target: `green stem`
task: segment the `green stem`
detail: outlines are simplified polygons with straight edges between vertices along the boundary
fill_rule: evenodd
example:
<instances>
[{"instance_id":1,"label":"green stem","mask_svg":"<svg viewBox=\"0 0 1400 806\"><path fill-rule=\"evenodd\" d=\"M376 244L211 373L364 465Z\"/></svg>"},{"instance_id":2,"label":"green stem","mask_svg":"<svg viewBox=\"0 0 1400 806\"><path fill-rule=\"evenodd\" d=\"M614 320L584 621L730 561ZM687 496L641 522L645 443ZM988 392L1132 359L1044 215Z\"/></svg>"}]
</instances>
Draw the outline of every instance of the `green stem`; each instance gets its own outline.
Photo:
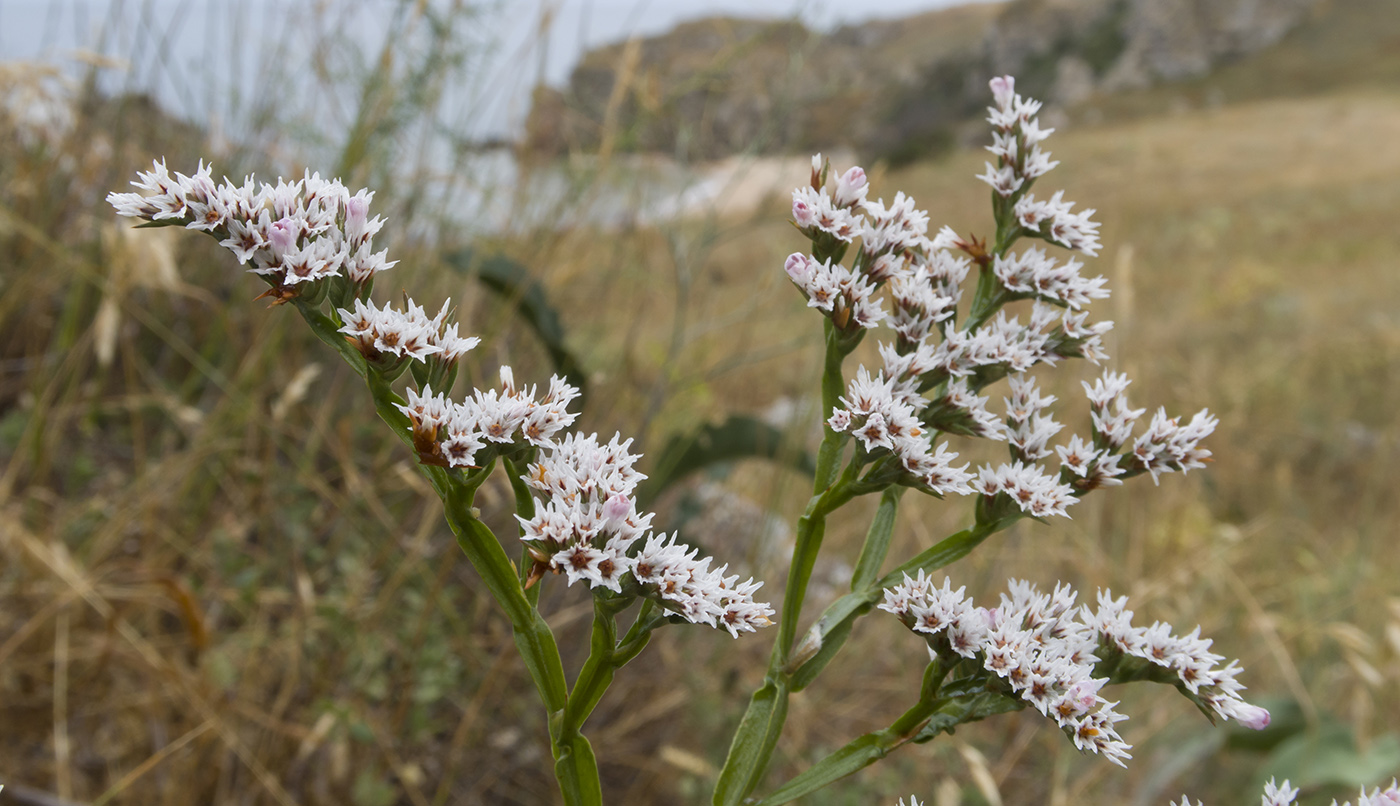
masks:
<instances>
[{"instance_id":1,"label":"green stem","mask_svg":"<svg viewBox=\"0 0 1400 806\"><path fill-rule=\"evenodd\" d=\"M615 655L617 644L616 613L630 601L630 597L622 600L608 600L594 596L594 614L590 644L590 653L581 670L570 694L563 727L566 734L578 732L599 701L611 682L616 668Z\"/></svg>"},{"instance_id":2,"label":"green stem","mask_svg":"<svg viewBox=\"0 0 1400 806\"><path fill-rule=\"evenodd\" d=\"M502 461L508 474L515 501L517 516L525 520L531 520L536 514L536 503L530 487L525 482L517 464L509 458L503 457ZM521 559L517 571L518 578L523 588L527 581L534 563L527 547L522 547ZM525 590L525 594L532 607L537 607L542 585L537 584Z\"/></svg>"},{"instance_id":3,"label":"green stem","mask_svg":"<svg viewBox=\"0 0 1400 806\"><path fill-rule=\"evenodd\" d=\"M854 497L852 486L859 471L858 462L852 461L837 483L811 499L805 512L798 522L795 545L786 586L775 654L778 668L786 662L794 640L802 606L813 569L823 541L827 515Z\"/></svg>"},{"instance_id":4,"label":"green stem","mask_svg":"<svg viewBox=\"0 0 1400 806\"><path fill-rule=\"evenodd\" d=\"M757 806L778 806L819 790L839 779L870 765L883 758L895 749L915 739L923 727L946 702L938 696L940 683L948 670L936 659L926 668L919 702L903 714L888 728L866 734L852 741L793 778L759 802Z\"/></svg>"},{"instance_id":5,"label":"green stem","mask_svg":"<svg viewBox=\"0 0 1400 806\"><path fill-rule=\"evenodd\" d=\"M829 605L803 640L817 647L810 657L798 663L794 660L795 669L787 669L791 691L801 691L818 676L841 649L848 638L856 619L868 613L881 598L885 589L900 583L906 573L929 572L946 566L965 556L991 535L1009 526L1016 518L1010 517L1002 520L983 520L947 538L902 564L887 574L853 590Z\"/></svg>"},{"instance_id":6,"label":"green stem","mask_svg":"<svg viewBox=\"0 0 1400 806\"><path fill-rule=\"evenodd\" d=\"M824 535L826 515L852 497L849 487L860 467L854 459L846 470L847 484L837 481L846 437L825 425L823 440L818 452L812 498L798 525L779 625L764 682L755 692L734 736L724 766L716 782L713 798L715 806L735 806L757 787L765 773L785 723L790 686L787 676L782 672L793 644L797 625L810 578ZM843 361L859 340L844 339L830 320L824 320L825 352L821 385L823 421L828 420L844 392Z\"/></svg>"},{"instance_id":7,"label":"green stem","mask_svg":"<svg viewBox=\"0 0 1400 806\"><path fill-rule=\"evenodd\" d=\"M854 571L851 584L851 591L858 590L867 586L875 580L886 557L891 542L900 499L907 488L895 485L887 488L882 492L880 502L875 515L871 523Z\"/></svg>"},{"instance_id":8,"label":"green stem","mask_svg":"<svg viewBox=\"0 0 1400 806\"><path fill-rule=\"evenodd\" d=\"M445 514L460 546L512 624L516 644L547 711L557 778L567 806L601 806L601 790L596 759L586 739L579 734L564 735L561 729L567 722L568 693L562 662L552 631L535 607L535 598L527 595L517 571L493 532L481 521L473 503L475 492L490 471L490 465L468 479L419 463L418 470L428 480L443 502ZM320 339L332 347L367 381L378 415L402 441L412 449L412 428L407 418L395 405L404 403L389 384L337 330L337 322L305 300L294 300L294 305ZM534 507L527 488L522 491L514 466L507 460L517 498L517 510Z\"/></svg>"},{"instance_id":9,"label":"green stem","mask_svg":"<svg viewBox=\"0 0 1400 806\"><path fill-rule=\"evenodd\" d=\"M652 599L645 599L633 624L618 644L613 656L615 668L620 668L630 661L646 647L653 630L667 623L666 611L659 607Z\"/></svg>"},{"instance_id":10,"label":"green stem","mask_svg":"<svg viewBox=\"0 0 1400 806\"><path fill-rule=\"evenodd\" d=\"M978 282L970 305L968 317L961 328L965 332L974 332L984 324L1007 302L1009 298L990 266L983 266L979 272Z\"/></svg>"}]
</instances>

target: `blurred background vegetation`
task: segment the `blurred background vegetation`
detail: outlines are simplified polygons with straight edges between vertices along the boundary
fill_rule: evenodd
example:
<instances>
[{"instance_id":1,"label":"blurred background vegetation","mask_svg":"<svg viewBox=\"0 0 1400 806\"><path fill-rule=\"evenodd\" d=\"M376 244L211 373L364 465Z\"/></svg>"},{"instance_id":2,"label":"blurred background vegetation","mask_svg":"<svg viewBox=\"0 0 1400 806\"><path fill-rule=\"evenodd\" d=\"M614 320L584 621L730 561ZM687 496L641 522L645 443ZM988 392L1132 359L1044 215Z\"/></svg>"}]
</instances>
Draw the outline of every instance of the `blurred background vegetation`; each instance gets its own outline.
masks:
<instances>
[{"instance_id":1,"label":"blurred background vegetation","mask_svg":"<svg viewBox=\"0 0 1400 806\"><path fill-rule=\"evenodd\" d=\"M1274 707L1277 727L1256 737L1214 728L1171 691L1125 691L1136 758L1127 771L1081 756L1036 714L1009 715L893 756L812 802L883 804L914 791L935 803L1163 803L1186 792L1215 804L1251 802L1270 773L1307 784L1306 802L1323 802L1400 771L1400 497L1400 271L1400 9L1391 0L1275 1L1242 22L1211 5L1016 0L816 33L795 22L712 20L586 54L567 87L539 89L520 142L489 153L462 137L450 87L476 70L478 9L463 4L397 3L383 49L352 48L330 23L317 30L309 96L339 99L313 114L275 93L247 92L236 132L176 116L144 95L106 91L100 77L122 67L94 54L81 72L40 63L0 63L0 784L0 803L265 804L536 804L556 802L544 721L508 634L398 442L379 426L355 377L283 311L250 303L259 288L208 238L122 225L102 200L158 156L187 173L202 156L231 177L319 170L374 189L397 268L381 279L380 298L406 290L431 307L452 296L467 330L484 336L466 383L490 383L503 362L536 383L566 362L588 383L582 428L634 436L647 455L662 522L780 592L788 538L808 482L785 467L816 443L820 328L777 268L803 242L789 229L786 189L806 179L807 153L821 147L867 165L876 197L910 192L940 225L987 234L978 116L986 75L1006 68L1049 100L1058 170L1045 181L1100 212L1106 248L1090 268L1110 277L1113 363L1134 376L1133 401L1183 414L1207 406L1221 417L1210 470L1092 496L1064 524L1023 524L950 570L980 600L994 599L1010 575L1130 594L1139 620L1201 626L1221 654L1242 659L1251 698ZM588 725L613 803L701 803L767 653L767 639L671 629L625 670ZM915 694L924 651L895 622L874 617L820 684L797 698L777 766L783 776L897 715ZM785 434L777 459L657 467L664 444L725 452L717 425L739 414ZM811 612L841 592L869 507L855 505L830 527ZM895 544L910 554L965 523L964 503L907 500ZM573 669L587 650L588 596L553 582L541 600ZM1162 46L1147 11L1170 6L1196 26ZM511 535L504 487L487 487L480 504ZM1056 372L1052 391L1071 400L1092 366Z\"/></svg>"}]
</instances>

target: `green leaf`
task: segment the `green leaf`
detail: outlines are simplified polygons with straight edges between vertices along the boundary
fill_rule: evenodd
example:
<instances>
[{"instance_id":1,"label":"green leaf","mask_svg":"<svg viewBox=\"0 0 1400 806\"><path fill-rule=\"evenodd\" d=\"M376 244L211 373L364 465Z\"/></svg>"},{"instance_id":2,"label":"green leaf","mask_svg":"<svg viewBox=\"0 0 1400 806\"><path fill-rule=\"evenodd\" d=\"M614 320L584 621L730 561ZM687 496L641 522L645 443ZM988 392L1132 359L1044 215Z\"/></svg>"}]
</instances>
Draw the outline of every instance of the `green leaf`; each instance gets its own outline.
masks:
<instances>
[{"instance_id":1,"label":"green leaf","mask_svg":"<svg viewBox=\"0 0 1400 806\"><path fill-rule=\"evenodd\" d=\"M399 794L398 789L388 782L382 772L371 766L360 769L354 781L351 793L351 800L354 806L391 806L398 798Z\"/></svg>"},{"instance_id":2,"label":"green leaf","mask_svg":"<svg viewBox=\"0 0 1400 806\"><path fill-rule=\"evenodd\" d=\"M800 691L814 681L843 647L853 628L855 618L867 612L873 606L863 602L849 617L834 620L834 626L826 626L824 617L815 628L822 641L821 648L808 660L800 666L792 676L791 685L793 691Z\"/></svg>"},{"instance_id":3,"label":"green leaf","mask_svg":"<svg viewBox=\"0 0 1400 806\"><path fill-rule=\"evenodd\" d=\"M760 806L779 806L821 789L842 778L869 766L887 755L892 748L883 732L866 734L854 740L789 781L759 802Z\"/></svg>"},{"instance_id":4,"label":"green leaf","mask_svg":"<svg viewBox=\"0 0 1400 806\"><path fill-rule=\"evenodd\" d=\"M503 255L494 255L479 259L470 248L447 254L444 259L447 264L459 272L475 277L487 287L514 305L519 316L536 333L557 371L582 392L586 389L586 374L577 358L566 346L565 333L555 309L550 303L542 285L530 276L525 266Z\"/></svg>"},{"instance_id":5,"label":"green leaf","mask_svg":"<svg viewBox=\"0 0 1400 806\"><path fill-rule=\"evenodd\" d=\"M576 734L566 747L559 748L555 766L555 773L567 806L602 806L601 784L596 758L588 740L580 734Z\"/></svg>"},{"instance_id":6,"label":"green leaf","mask_svg":"<svg viewBox=\"0 0 1400 806\"><path fill-rule=\"evenodd\" d=\"M993 691L984 691L979 693L957 698L941 707L912 740L916 743L925 743L945 732L951 735L958 725L981 720L994 715L1021 710L1028 704L1017 696Z\"/></svg>"},{"instance_id":7,"label":"green leaf","mask_svg":"<svg viewBox=\"0 0 1400 806\"><path fill-rule=\"evenodd\" d=\"M714 464L749 458L762 458L771 460L808 474L814 472L815 464L809 453L785 446L785 434L773 426L748 416L733 415L721 423L705 425L692 434L673 436L659 453L649 478L639 486L637 496L640 506L644 506L681 478Z\"/></svg>"},{"instance_id":8,"label":"green leaf","mask_svg":"<svg viewBox=\"0 0 1400 806\"><path fill-rule=\"evenodd\" d=\"M788 693L786 688L770 679L752 695L750 705L734 735L726 763L716 782L713 798L714 806L737 806L760 783L785 721L788 704Z\"/></svg>"},{"instance_id":9,"label":"green leaf","mask_svg":"<svg viewBox=\"0 0 1400 806\"><path fill-rule=\"evenodd\" d=\"M362 379L368 375L367 363L363 355L346 339L345 335L339 332L337 324L319 310L303 300L294 298L293 303L318 338L336 350Z\"/></svg>"},{"instance_id":10,"label":"green leaf","mask_svg":"<svg viewBox=\"0 0 1400 806\"><path fill-rule=\"evenodd\" d=\"M793 673L792 689L797 692L810 684L840 650L851 633L854 620L868 613L883 594L883 589L902 582L903 574L920 570L931 571L945 566L963 557L990 535L1007 524L981 524L956 533L918 555L883 577L838 599L825 610L814 628L822 642L821 649ZM874 576L879 567L873 561L867 562L862 555L862 575ZM887 514L892 529L895 512L892 507ZM872 532L882 519L877 511L876 523L872 523ZM874 540L889 539L876 534ZM867 546L873 538L867 537ZM883 510L886 499L882 499Z\"/></svg>"},{"instance_id":11,"label":"green leaf","mask_svg":"<svg viewBox=\"0 0 1400 806\"><path fill-rule=\"evenodd\" d=\"M854 571L851 586L852 591L861 589L878 580L880 569L887 555L897 515L899 500L906 488L900 487L892 487L885 490L882 494L879 506L871 523Z\"/></svg>"}]
</instances>

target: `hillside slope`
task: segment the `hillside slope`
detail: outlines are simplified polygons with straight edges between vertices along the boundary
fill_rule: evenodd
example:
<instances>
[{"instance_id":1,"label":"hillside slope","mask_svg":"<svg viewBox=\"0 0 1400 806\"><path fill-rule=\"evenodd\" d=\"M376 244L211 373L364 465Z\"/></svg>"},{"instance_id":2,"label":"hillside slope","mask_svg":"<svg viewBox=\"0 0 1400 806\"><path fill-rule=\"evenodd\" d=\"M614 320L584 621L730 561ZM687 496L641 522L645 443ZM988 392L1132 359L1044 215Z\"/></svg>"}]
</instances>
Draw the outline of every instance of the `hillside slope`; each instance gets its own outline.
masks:
<instances>
[{"instance_id":1,"label":"hillside slope","mask_svg":"<svg viewBox=\"0 0 1400 806\"><path fill-rule=\"evenodd\" d=\"M538 154L624 150L668 153L682 159L709 159L736 153L787 153L844 148L899 163L977 139L986 79L995 74L1014 73L1027 93L1049 100L1053 118L1080 109L1093 109L1085 118L1141 114L1162 102L1179 105L1182 93L1199 95L1192 103L1272 97L1350 84L1400 86L1400 3L1384 0L1015 0L1009 3L962 6L901 19L846 26L825 36L794 22L717 18L687 23L662 36L607 46L588 53L564 90L539 89L527 125L526 152Z\"/></svg>"}]
</instances>

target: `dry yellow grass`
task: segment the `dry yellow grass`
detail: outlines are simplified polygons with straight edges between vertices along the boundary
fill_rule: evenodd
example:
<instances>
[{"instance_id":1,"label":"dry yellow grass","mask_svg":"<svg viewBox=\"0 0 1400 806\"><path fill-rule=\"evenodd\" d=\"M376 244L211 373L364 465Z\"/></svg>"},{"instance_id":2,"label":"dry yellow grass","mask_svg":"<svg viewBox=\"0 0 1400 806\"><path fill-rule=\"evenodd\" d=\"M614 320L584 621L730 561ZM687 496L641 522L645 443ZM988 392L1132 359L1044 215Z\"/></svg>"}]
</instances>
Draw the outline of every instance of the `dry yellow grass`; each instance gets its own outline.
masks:
<instances>
[{"instance_id":1,"label":"dry yellow grass","mask_svg":"<svg viewBox=\"0 0 1400 806\"><path fill-rule=\"evenodd\" d=\"M282 314L245 303L254 292L227 256L190 237L175 242L177 275L150 286L128 282L121 261L158 261L150 247L99 234L110 217L99 201L143 159L136 147L62 168L40 156L8 162L0 219L0 257L16 269L0 288L0 456L0 777L87 803L549 803L555 800L543 724L503 622L495 616L398 446L381 434L351 376ZM1252 693L1301 698L1308 713L1337 713L1366 738L1389 730L1400 707L1397 518L1400 376L1400 150L1400 97L1371 90L1254 104L1063 132L1050 142L1063 166L1045 181L1102 214L1106 249L1093 266L1111 278L1114 361L1135 375L1134 399L1185 413L1207 405L1222 417L1210 470L1095 496L1066 524L1020 526L951 570L978 597L993 597L1012 574L1130 593L1140 618L1201 625L1223 654L1241 657ZM812 429L818 323L781 276L782 257L802 246L778 197L751 216L609 232L546 232L488 242L538 269L595 381L585 427L637 435L644 448L701 421L794 400L798 436ZM1040 720L1020 714L961 731L954 741L904 749L820 802L886 803L911 791L1014 803L1162 803L1186 789L1220 804L1247 795L1258 758L1245 753L1190 757L1207 726L1185 702L1169 692L1132 693L1126 734L1139 756L1126 773L1077 754ZM615 803L698 802L766 654L766 641L666 630L618 681L588 726ZM797 698L777 767L786 775L857 734L887 723L915 691L923 650L891 622L875 618L817 686ZM456 296L489 340L482 364L512 360L520 377L547 371L527 337L463 279L439 270L431 250L403 248L393 282L429 299ZM875 195L911 192L938 222L985 235L988 221L978 153L873 177ZM805 495L792 475L745 464L725 479L727 494L791 518ZM965 507L909 498L895 545L906 554L960 526ZM753 522L696 535L726 548L777 589L781 547L758 545ZM571 669L581 660L584 595L555 585L545 599ZM833 597L864 521L856 510L834 522L816 583ZM483 509L506 500L486 490Z\"/></svg>"}]
</instances>

